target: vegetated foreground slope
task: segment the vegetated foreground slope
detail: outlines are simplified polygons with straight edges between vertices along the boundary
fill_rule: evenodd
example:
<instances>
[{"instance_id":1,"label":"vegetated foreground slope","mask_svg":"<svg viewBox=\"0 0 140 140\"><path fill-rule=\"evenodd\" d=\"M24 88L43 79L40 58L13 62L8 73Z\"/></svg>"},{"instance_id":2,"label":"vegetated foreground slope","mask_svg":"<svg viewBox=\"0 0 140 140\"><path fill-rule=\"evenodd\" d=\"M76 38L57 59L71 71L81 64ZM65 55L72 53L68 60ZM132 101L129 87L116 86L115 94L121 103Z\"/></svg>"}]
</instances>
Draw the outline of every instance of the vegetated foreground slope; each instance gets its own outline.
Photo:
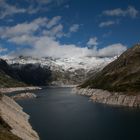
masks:
<instances>
[{"instance_id":1,"label":"vegetated foreground slope","mask_svg":"<svg viewBox=\"0 0 140 140\"><path fill-rule=\"evenodd\" d=\"M84 88L85 87L95 88L99 89L103 89L111 91L115 91L132 92L136 92L140 91L140 44L138 44L130 48L121 55L114 61L109 64L101 71L97 73L97 74L86 81L81 85L80 86Z\"/></svg>"}]
</instances>

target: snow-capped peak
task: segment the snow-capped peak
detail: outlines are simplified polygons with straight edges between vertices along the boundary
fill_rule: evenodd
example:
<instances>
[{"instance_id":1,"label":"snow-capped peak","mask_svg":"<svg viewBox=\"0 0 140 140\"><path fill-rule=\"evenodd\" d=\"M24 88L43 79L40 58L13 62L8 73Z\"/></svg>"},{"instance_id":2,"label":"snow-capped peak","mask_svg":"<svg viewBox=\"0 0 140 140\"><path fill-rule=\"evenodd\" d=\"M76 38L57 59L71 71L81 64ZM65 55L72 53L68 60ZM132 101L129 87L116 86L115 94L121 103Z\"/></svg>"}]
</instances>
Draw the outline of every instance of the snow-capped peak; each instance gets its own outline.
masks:
<instances>
[{"instance_id":1,"label":"snow-capped peak","mask_svg":"<svg viewBox=\"0 0 140 140\"><path fill-rule=\"evenodd\" d=\"M101 68L103 67L115 59L116 58L107 58L91 57L78 57L62 58L57 58L47 57L37 58L27 57L19 56L21 57L11 58L7 58L7 62L10 64L16 64L14 63L25 64L33 64L38 63L42 65L40 66L47 66L51 68L52 70L55 67L59 67L63 69L64 70L71 70L71 71L79 69L84 69L88 71L89 70L96 68Z\"/></svg>"}]
</instances>

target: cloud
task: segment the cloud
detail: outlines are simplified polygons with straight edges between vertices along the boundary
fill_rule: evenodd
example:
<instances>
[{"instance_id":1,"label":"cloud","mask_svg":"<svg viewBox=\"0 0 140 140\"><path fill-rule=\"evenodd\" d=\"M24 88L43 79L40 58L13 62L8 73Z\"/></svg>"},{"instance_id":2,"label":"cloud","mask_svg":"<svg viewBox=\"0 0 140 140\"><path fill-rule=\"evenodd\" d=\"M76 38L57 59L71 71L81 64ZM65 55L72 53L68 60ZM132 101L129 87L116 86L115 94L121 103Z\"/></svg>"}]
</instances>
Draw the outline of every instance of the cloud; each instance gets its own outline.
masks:
<instances>
[{"instance_id":1,"label":"cloud","mask_svg":"<svg viewBox=\"0 0 140 140\"><path fill-rule=\"evenodd\" d=\"M26 9L26 13L30 14L34 14L40 11L41 10L41 6L39 5L36 7L32 6L34 5L28 5L30 6Z\"/></svg>"},{"instance_id":2,"label":"cloud","mask_svg":"<svg viewBox=\"0 0 140 140\"><path fill-rule=\"evenodd\" d=\"M56 16L52 18L47 24L47 28L50 28L57 24L59 24L57 23L61 20L61 16Z\"/></svg>"},{"instance_id":3,"label":"cloud","mask_svg":"<svg viewBox=\"0 0 140 140\"><path fill-rule=\"evenodd\" d=\"M54 39L54 38L49 37L45 36L41 36L43 37L33 38L34 40L32 43L30 48L25 48L15 52L16 53L12 53L12 55L17 56L22 55L26 56L39 57L46 57L61 58L65 58L74 57L76 58L89 56L94 57L111 57L118 56L122 53L127 49L127 47L120 43L110 45L105 47L101 49L97 49L97 47L90 49L87 47L82 48L73 44L62 44Z\"/></svg>"},{"instance_id":4,"label":"cloud","mask_svg":"<svg viewBox=\"0 0 140 140\"><path fill-rule=\"evenodd\" d=\"M16 1L12 4L5 0L0 0L0 19L3 19L9 16L12 16L16 14L34 14L38 12L43 11L43 12L46 11L51 10L51 8L56 6L60 6L68 1L66 0L24 0L24 1L27 5L27 7L21 8L24 6L20 4L20 1Z\"/></svg>"},{"instance_id":5,"label":"cloud","mask_svg":"<svg viewBox=\"0 0 140 140\"><path fill-rule=\"evenodd\" d=\"M69 0L37 0L35 1L39 4L44 4L42 5L46 4L45 5L51 4L59 6L63 4Z\"/></svg>"},{"instance_id":6,"label":"cloud","mask_svg":"<svg viewBox=\"0 0 140 140\"><path fill-rule=\"evenodd\" d=\"M26 34L24 34L24 35L12 37L7 40L10 42L12 42L19 45L31 45L31 47L38 38L37 37Z\"/></svg>"},{"instance_id":7,"label":"cloud","mask_svg":"<svg viewBox=\"0 0 140 140\"><path fill-rule=\"evenodd\" d=\"M116 24L116 22L114 21L103 21L105 22L101 22L99 25L99 27L102 27L100 28L105 27L106 27Z\"/></svg>"},{"instance_id":8,"label":"cloud","mask_svg":"<svg viewBox=\"0 0 140 140\"><path fill-rule=\"evenodd\" d=\"M81 47L74 44L63 44L56 40L56 38L44 35L36 37L37 36L24 35L24 36L17 38L19 37L12 38L11 42L12 41L18 44L18 43L24 45L22 44L26 44L30 46L31 47L19 49L10 55L18 56L20 55L38 57L48 57L46 56L57 58L62 58L77 57L75 58L88 56L97 57L112 57L120 55L123 52L128 48L124 45L120 43L110 45L105 47L101 49L97 49L97 46L94 46L90 48L88 47L81 48ZM95 45L99 44L98 43L92 42L90 38L90 44Z\"/></svg>"},{"instance_id":9,"label":"cloud","mask_svg":"<svg viewBox=\"0 0 140 140\"><path fill-rule=\"evenodd\" d=\"M66 5L68 1L69 0L26 0L26 2L27 2L29 6L26 10L26 12L30 14L34 14L38 12L43 12L41 11L45 12L43 11L48 11L55 7L58 7L65 4Z\"/></svg>"},{"instance_id":10,"label":"cloud","mask_svg":"<svg viewBox=\"0 0 140 140\"><path fill-rule=\"evenodd\" d=\"M20 45L27 44L31 45L38 37L39 37L45 36L57 39L55 38L67 37L67 34L69 33L64 33L63 29L64 29L63 25L60 22L61 18L60 16L56 16L49 19L45 17L41 17L33 20L29 22L25 22L17 24L18 25L10 26L1 26L0 29L0 33L1 39L7 39L7 41ZM76 31L77 27L78 26L73 26L73 32Z\"/></svg>"},{"instance_id":11,"label":"cloud","mask_svg":"<svg viewBox=\"0 0 140 140\"><path fill-rule=\"evenodd\" d=\"M112 33L112 31L108 31L106 32L101 36L104 38L109 37Z\"/></svg>"},{"instance_id":12,"label":"cloud","mask_svg":"<svg viewBox=\"0 0 140 140\"><path fill-rule=\"evenodd\" d=\"M59 22L60 16L56 16L51 19L49 19L45 17L34 19L33 21L29 22L24 22L13 26L1 27L0 26L0 31L1 39L5 39L10 42L20 45L33 45L33 42L40 38L40 37L44 36L51 37L57 39L55 38L60 38L66 35L65 34L63 31L63 25L60 23ZM47 26L48 25L49 25L51 24L51 26L49 26L49 30Z\"/></svg>"},{"instance_id":13,"label":"cloud","mask_svg":"<svg viewBox=\"0 0 140 140\"><path fill-rule=\"evenodd\" d=\"M5 48L0 45L0 53L8 51L7 50L7 48Z\"/></svg>"},{"instance_id":14,"label":"cloud","mask_svg":"<svg viewBox=\"0 0 140 140\"><path fill-rule=\"evenodd\" d=\"M31 22L26 22L19 24L16 25L11 27L12 26L8 27L0 27L0 34L2 38L8 38L16 36L19 36L25 34L32 34L36 31L42 27L46 26L48 19L46 18L38 18L36 19Z\"/></svg>"},{"instance_id":15,"label":"cloud","mask_svg":"<svg viewBox=\"0 0 140 140\"><path fill-rule=\"evenodd\" d=\"M124 10L120 8L109 10L107 10L103 11L103 15L110 16L121 16L125 17L126 16L130 16L131 18L135 18L139 12L134 6L129 6L128 8Z\"/></svg>"},{"instance_id":16,"label":"cloud","mask_svg":"<svg viewBox=\"0 0 140 140\"><path fill-rule=\"evenodd\" d=\"M87 48L92 52L88 54L92 55L90 56L99 57L111 57L118 56L126 50L127 48L126 46L120 43L113 44L108 46L103 47L105 48L98 49L97 47L99 43L98 44L98 40L97 37L93 37L92 39L91 37L87 43Z\"/></svg>"},{"instance_id":17,"label":"cloud","mask_svg":"<svg viewBox=\"0 0 140 140\"><path fill-rule=\"evenodd\" d=\"M98 38L97 37L93 37L92 39L91 37L87 43L87 46L90 47L94 47L98 45L98 40L97 42Z\"/></svg>"},{"instance_id":18,"label":"cloud","mask_svg":"<svg viewBox=\"0 0 140 140\"><path fill-rule=\"evenodd\" d=\"M125 50L126 52L127 47L124 45L120 43L116 43L118 44L113 44L101 49L97 50L97 53L96 53L98 57L109 57L118 56L124 52Z\"/></svg>"},{"instance_id":19,"label":"cloud","mask_svg":"<svg viewBox=\"0 0 140 140\"><path fill-rule=\"evenodd\" d=\"M8 16L15 15L13 14L25 13L26 11L26 9L17 7L18 6L14 6L7 3L6 2L5 0L0 0L0 19L2 19Z\"/></svg>"},{"instance_id":20,"label":"cloud","mask_svg":"<svg viewBox=\"0 0 140 140\"><path fill-rule=\"evenodd\" d=\"M20 51L17 51L14 53L11 54L15 56L20 55L28 56L39 57L45 57L47 56L56 58L60 58L63 57L61 58L76 57L81 57L85 56L89 53L90 53L89 49L87 48L80 48L80 47L73 44L62 44L57 41L53 38L52 37L42 36L43 37L33 38L35 39L32 43L31 47L29 48L24 49L20 49Z\"/></svg>"},{"instance_id":21,"label":"cloud","mask_svg":"<svg viewBox=\"0 0 140 140\"><path fill-rule=\"evenodd\" d=\"M80 26L79 24L74 24L70 27L69 31L72 32L77 32Z\"/></svg>"},{"instance_id":22,"label":"cloud","mask_svg":"<svg viewBox=\"0 0 140 140\"><path fill-rule=\"evenodd\" d=\"M121 53L127 48L121 44L114 44L106 47L102 49L97 49L98 41L97 37L94 37L90 38L88 42L86 47L82 48L80 46L73 44L64 44L59 42L58 39L59 38L63 36L65 36L65 34L63 30L63 26L60 22L61 17L60 16L56 16L51 19L49 19L45 17L41 17L29 22L25 22L12 26L6 26L0 27L0 31L1 39L3 39L18 45L18 47L11 55L17 56L18 55L22 55L38 57L48 57L46 56L55 57L62 57L66 58L71 57L82 57L86 56L101 57L109 57L120 54ZM75 32L76 30L74 27L72 31L71 29L71 32ZM28 48L23 48L24 44L28 46ZM2 49L1 49L3 51L7 51Z\"/></svg>"},{"instance_id":23,"label":"cloud","mask_svg":"<svg viewBox=\"0 0 140 140\"><path fill-rule=\"evenodd\" d=\"M61 24L59 24L55 26L49 30L44 30L43 33L45 35L53 37L60 38L66 34L63 32L63 25Z\"/></svg>"},{"instance_id":24,"label":"cloud","mask_svg":"<svg viewBox=\"0 0 140 140\"><path fill-rule=\"evenodd\" d=\"M69 27L69 31L63 35L66 37L70 37L72 33L74 33L78 31L80 27L80 25L78 24L74 24Z\"/></svg>"},{"instance_id":25,"label":"cloud","mask_svg":"<svg viewBox=\"0 0 140 140\"><path fill-rule=\"evenodd\" d=\"M129 15L133 18L135 18L139 12L139 11L134 8L136 7L130 6L129 5L127 12L128 16Z\"/></svg>"}]
</instances>

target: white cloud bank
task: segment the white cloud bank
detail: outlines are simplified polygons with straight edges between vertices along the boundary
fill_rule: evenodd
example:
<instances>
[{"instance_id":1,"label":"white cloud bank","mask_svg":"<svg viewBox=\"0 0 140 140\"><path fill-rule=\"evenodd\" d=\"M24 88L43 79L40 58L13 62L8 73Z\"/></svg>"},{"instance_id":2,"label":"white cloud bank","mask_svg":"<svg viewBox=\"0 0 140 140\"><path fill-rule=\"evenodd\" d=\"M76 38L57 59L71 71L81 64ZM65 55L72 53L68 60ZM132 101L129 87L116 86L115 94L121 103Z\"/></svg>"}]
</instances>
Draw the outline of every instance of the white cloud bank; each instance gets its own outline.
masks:
<instances>
[{"instance_id":1,"label":"white cloud bank","mask_svg":"<svg viewBox=\"0 0 140 140\"><path fill-rule=\"evenodd\" d=\"M116 43L118 44L113 44L106 47L98 50L97 52L97 56L102 57L109 57L118 56L124 52L125 50L126 52L127 47L126 46L121 44L122 43Z\"/></svg>"},{"instance_id":2,"label":"white cloud bank","mask_svg":"<svg viewBox=\"0 0 140 140\"><path fill-rule=\"evenodd\" d=\"M60 22L61 18L60 16L56 16L51 19L45 18L37 18L30 22L26 22L18 24L13 26L5 27L0 27L0 32L1 38L5 39L10 42L14 43L18 45L18 49L14 52L11 53L11 55L16 55L14 56L21 55L37 57L48 57L46 56L55 57L65 57L63 58L72 57L82 57L86 56L103 57L112 57L120 54L124 51L126 50L126 46L123 45L119 43L108 46L102 49L97 49L98 41L97 37L94 37L90 38L88 42L86 47L82 48L81 47L74 44L63 44L58 41L59 38L66 35L63 30L63 26ZM74 32L80 27L78 26L70 26L74 28L70 32ZM30 46L27 48L22 48L24 47L19 47L23 45L25 45Z\"/></svg>"},{"instance_id":3,"label":"white cloud bank","mask_svg":"<svg viewBox=\"0 0 140 140\"><path fill-rule=\"evenodd\" d=\"M42 37L37 38L33 38L31 39L35 41L32 41L32 43L31 48L29 48L23 49L12 54L13 55L21 55L37 57L48 57L61 58L78 57L84 57L88 56L99 57L112 57L117 56L124 52L127 48L127 47L119 43L117 44L110 45L101 49L94 48L90 49L88 47L82 48L73 44L62 44L55 40L54 38L44 36ZM27 43L27 40L26 41Z\"/></svg>"}]
</instances>

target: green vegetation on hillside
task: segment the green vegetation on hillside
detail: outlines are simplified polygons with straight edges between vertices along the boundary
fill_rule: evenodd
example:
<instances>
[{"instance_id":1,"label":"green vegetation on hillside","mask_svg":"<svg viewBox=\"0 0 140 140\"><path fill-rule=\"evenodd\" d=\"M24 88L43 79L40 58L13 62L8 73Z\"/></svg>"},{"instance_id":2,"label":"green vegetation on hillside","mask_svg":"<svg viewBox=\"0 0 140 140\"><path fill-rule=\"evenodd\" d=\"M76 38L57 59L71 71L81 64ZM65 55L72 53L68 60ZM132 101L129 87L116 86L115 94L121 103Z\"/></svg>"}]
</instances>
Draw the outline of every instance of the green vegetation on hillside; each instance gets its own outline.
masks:
<instances>
[{"instance_id":1,"label":"green vegetation on hillside","mask_svg":"<svg viewBox=\"0 0 140 140\"><path fill-rule=\"evenodd\" d=\"M49 68L47 67L42 68L40 64L18 64L8 65L5 60L0 59L0 88L5 87L12 87L35 86L43 86L48 85L48 84L51 80L51 72Z\"/></svg>"},{"instance_id":2,"label":"green vegetation on hillside","mask_svg":"<svg viewBox=\"0 0 140 140\"><path fill-rule=\"evenodd\" d=\"M12 78L11 74L12 76L12 71L9 66L4 60L0 59L0 88L7 87L15 87L19 86L17 87L21 86L25 86L26 85L22 82L14 78Z\"/></svg>"},{"instance_id":3,"label":"green vegetation on hillside","mask_svg":"<svg viewBox=\"0 0 140 140\"><path fill-rule=\"evenodd\" d=\"M0 88L7 87L18 87L25 86L27 85L23 83L14 79L8 75L1 71L0 72Z\"/></svg>"}]
</instances>

